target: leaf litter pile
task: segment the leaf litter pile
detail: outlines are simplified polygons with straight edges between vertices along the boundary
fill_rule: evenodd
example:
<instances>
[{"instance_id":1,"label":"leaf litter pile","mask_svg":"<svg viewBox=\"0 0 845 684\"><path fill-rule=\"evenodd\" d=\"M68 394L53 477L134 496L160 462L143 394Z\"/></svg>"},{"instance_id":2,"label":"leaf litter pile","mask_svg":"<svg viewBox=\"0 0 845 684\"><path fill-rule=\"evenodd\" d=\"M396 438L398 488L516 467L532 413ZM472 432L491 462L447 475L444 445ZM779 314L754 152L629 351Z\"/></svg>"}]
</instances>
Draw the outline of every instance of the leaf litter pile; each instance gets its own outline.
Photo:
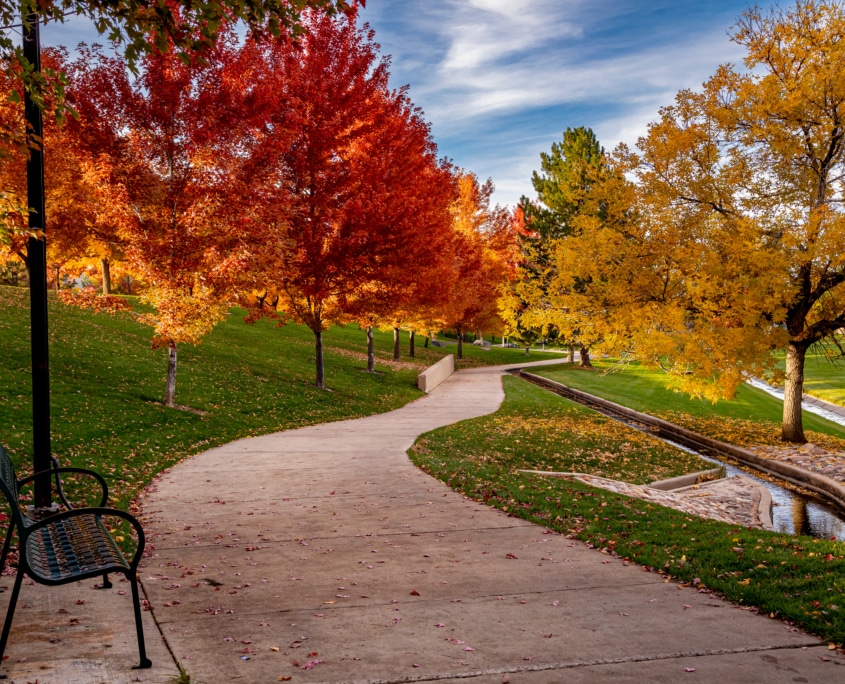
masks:
<instances>
[{"instance_id":1,"label":"leaf litter pile","mask_svg":"<svg viewBox=\"0 0 845 684\"><path fill-rule=\"evenodd\" d=\"M561 478L550 478L517 472L523 470L583 472L639 484L705 469L710 466L696 457L652 440L646 435L565 400L517 378L505 377L506 399L498 413L460 423L423 435L409 452L414 464L469 497L580 540L601 552L623 558L702 592L714 592L744 607L786 621L788 629L803 628L841 647L845 641L845 543L750 529L698 517Z\"/></svg>"}]
</instances>

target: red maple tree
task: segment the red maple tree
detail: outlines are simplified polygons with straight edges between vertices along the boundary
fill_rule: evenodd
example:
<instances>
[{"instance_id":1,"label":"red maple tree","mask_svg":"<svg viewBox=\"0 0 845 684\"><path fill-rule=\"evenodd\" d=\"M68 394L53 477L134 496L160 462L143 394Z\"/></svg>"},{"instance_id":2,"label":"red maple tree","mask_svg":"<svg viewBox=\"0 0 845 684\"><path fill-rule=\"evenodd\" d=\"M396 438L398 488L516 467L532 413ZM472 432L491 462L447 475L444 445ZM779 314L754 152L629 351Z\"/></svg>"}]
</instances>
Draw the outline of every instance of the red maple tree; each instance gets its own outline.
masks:
<instances>
[{"instance_id":1,"label":"red maple tree","mask_svg":"<svg viewBox=\"0 0 845 684\"><path fill-rule=\"evenodd\" d=\"M372 32L356 28L354 16L339 18L311 15L305 24L306 31L296 44L283 40L264 46L269 73L264 91L273 95L267 106L271 114L264 154L272 153L274 173L264 179L265 204L271 211L258 252L263 282L272 285L280 295L279 309L310 328L315 338L316 386L325 387L322 335L330 324L361 318L363 300L397 300L428 262L437 261L448 220L451 183L446 165L438 163L429 128L403 91L391 91L388 85L388 62L379 58Z\"/></svg>"}]
</instances>

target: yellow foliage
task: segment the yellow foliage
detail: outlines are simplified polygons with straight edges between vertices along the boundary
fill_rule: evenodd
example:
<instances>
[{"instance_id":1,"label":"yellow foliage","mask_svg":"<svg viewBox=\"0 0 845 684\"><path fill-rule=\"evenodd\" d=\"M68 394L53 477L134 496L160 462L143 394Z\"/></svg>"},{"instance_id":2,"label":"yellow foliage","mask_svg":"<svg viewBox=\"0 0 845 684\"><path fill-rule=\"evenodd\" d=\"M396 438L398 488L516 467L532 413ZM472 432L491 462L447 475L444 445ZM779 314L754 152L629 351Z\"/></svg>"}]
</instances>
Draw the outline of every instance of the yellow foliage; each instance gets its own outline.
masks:
<instances>
[{"instance_id":1,"label":"yellow foliage","mask_svg":"<svg viewBox=\"0 0 845 684\"><path fill-rule=\"evenodd\" d=\"M845 324L845 214L841 178L845 170L845 141L842 134L845 98L845 10L839 4L809 1L785 10L747 10L738 22L732 39L747 49L747 73L721 66L699 92L681 91L671 106L663 107L634 152L621 145L606 161L606 172L595 177L570 234L555 241L546 288L527 282L519 296L533 303L533 320L557 325L564 335L576 330L593 351L629 355L664 368L679 389L711 399L731 396L746 374L761 374L773 366L772 351L790 346L797 365L786 373L787 396L799 396L804 353L808 347ZM784 438L800 440L801 434L784 429Z\"/></svg>"}]
</instances>

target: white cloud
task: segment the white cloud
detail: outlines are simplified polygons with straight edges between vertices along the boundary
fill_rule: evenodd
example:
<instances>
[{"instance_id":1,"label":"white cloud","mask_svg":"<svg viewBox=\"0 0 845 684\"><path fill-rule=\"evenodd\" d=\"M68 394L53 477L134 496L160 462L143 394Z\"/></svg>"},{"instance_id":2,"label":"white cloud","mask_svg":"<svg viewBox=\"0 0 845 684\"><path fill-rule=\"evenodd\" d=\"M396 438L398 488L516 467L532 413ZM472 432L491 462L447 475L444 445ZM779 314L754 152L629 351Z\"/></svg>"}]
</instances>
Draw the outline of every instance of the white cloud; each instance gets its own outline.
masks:
<instances>
[{"instance_id":1,"label":"white cloud","mask_svg":"<svg viewBox=\"0 0 845 684\"><path fill-rule=\"evenodd\" d=\"M621 141L633 145L662 105L670 104L679 88L696 88L722 63L740 61L741 52L725 35L734 9L726 6L718 17L705 10L691 20L689 10L670 2L627 0L431 0L402 4L389 0L370 0L367 11L376 6L382 20L391 17L390 34L376 33L393 55L394 81L411 84L411 97L423 108L444 153L483 177L492 176L497 186L496 200L513 205L521 194L532 194L530 174L539 164L539 152L548 150L567 126L590 125L608 150Z\"/></svg>"},{"instance_id":2,"label":"white cloud","mask_svg":"<svg viewBox=\"0 0 845 684\"><path fill-rule=\"evenodd\" d=\"M451 126L461 126L480 117L509 114L524 109L579 102L606 103L641 100L647 94L673 92L683 87L700 85L719 63L738 59L740 53L726 40L722 31L696 37L693 41L652 47L639 53L617 55L582 61L577 45L553 45L538 39L530 52L524 48L524 39L496 40L496 28L476 26L462 33L453 27L447 31L451 45L446 57L415 85L412 92L431 104L423 106L434 121L445 120Z\"/></svg>"}]
</instances>

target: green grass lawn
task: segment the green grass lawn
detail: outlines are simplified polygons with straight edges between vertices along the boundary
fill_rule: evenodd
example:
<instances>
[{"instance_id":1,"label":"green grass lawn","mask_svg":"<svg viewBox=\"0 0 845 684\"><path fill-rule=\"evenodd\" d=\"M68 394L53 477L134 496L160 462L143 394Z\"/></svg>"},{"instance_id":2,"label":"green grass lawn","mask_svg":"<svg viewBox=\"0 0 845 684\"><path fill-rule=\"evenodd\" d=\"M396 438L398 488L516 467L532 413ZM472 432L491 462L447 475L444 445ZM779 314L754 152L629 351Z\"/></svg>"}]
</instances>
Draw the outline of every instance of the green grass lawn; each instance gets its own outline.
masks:
<instances>
[{"instance_id":1,"label":"green grass lawn","mask_svg":"<svg viewBox=\"0 0 845 684\"><path fill-rule=\"evenodd\" d=\"M811 351L807 353L805 364L804 392L833 403L845 406L845 359L837 360L829 360L822 351L815 352ZM785 365L781 360L780 367L784 369Z\"/></svg>"},{"instance_id":2,"label":"green grass lawn","mask_svg":"<svg viewBox=\"0 0 845 684\"><path fill-rule=\"evenodd\" d=\"M782 402L762 391L746 385L739 386L735 399L720 401L714 404L708 400L692 399L687 395L665 388L664 373L632 363L625 366L623 371L605 372L613 367L611 361L594 361L595 369L582 369L572 365L549 366L533 370L536 374L642 412L655 415L703 434L735 444L748 446L756 444L779 444L782 419ZM805 411L803 417L806 437L812 442L841 449L845 446L845 428Z\"/></svg>"},{"instance_id":3,"label":"green grass lawn","mask_svg":"<svg viewBox=\"0 0 845 684\"><path fill-rule=\"evenodd\" d=\"M423 435L409 453L415 464L466 496L550 528L695 587L712 590L732 600L795 623L841 646L845 638L845 543L753 530L697 517L560 478L523 474L519 470L562 470L588 472L637 484L710 467L694 457L656 441L652 445L646 436L515 377L505 377L506 399L498 413L460 423Z\"/></svg>"},{"instance_id":4,"label":"green grass lawn","mask_svg":"<svg viewBox=\"0 0 845 684\"><path fill-rule=\"evenodd\" d=\"M333 328L324 335L327 392L314 387L313 335L306 327L289 325L278 328L266 320L251 327L243 323L244 312L236 310L196 347L184 345L179 350L176 403L199 410L195 412L162 407L167 363L165 350L150 349L151 329L138 323L131 313L99 314L57 303L50 294L50 361L52 408L52 449L63 464L94 468L107 476L116 506L123 508L154 475L189 455L235 439L313 424L390 411L422 395L416 387L417 373L452 350L432 347L426 350L418 337L416 359L408 359L408 335L402 334L402 362L392 363L392 333L376 333L377 374L366 373L366 335L355 326ZM17 464L29 465L32 441L28 290L0 285L0 440ZM466 357L457 367L522 361L524 354L516 349L482 350L467 344Z\"/></svg>"}]
</instances>

